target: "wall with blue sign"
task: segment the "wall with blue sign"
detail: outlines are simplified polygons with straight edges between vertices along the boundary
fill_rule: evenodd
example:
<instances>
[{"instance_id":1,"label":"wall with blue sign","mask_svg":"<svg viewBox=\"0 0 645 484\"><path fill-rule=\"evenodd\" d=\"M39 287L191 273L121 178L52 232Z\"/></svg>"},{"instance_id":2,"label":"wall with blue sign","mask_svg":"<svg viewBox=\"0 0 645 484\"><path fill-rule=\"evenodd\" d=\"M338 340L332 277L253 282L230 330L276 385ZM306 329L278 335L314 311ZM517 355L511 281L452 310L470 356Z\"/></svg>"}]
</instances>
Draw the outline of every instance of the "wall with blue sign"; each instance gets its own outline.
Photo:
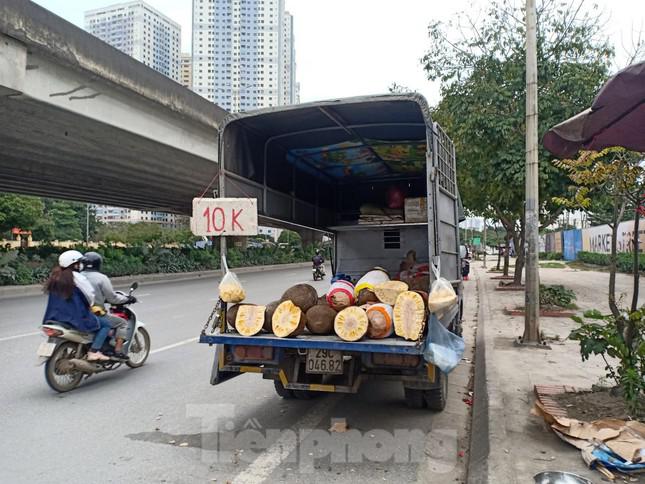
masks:
<instances>
[{"instance_id":1,"label":"wall with blue sign","mask_svg":"<svg viewBox=\"0 0 645 484\"><path fill-rule=\"evenodd\" d=\"M563 256L565 260L571 261L577 259L577 253L582 250L582 230L576 229L572 230L563 231Z\"/></svg>"}]
</instances>

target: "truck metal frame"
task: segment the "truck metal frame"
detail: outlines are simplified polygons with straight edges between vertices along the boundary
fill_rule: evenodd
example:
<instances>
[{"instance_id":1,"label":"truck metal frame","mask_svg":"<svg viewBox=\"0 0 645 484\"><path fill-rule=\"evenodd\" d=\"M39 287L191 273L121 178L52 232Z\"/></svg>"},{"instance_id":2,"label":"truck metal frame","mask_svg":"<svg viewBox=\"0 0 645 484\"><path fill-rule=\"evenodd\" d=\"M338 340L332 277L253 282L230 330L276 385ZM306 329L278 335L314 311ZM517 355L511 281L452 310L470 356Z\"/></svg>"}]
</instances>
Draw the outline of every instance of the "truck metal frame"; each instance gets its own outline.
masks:
<instances>
[{"instance_id":1,"label":"truck metal frame","mask_svg":"<svg viewBox=\"0 0 645 484\"><path fill-rule=\"evenodd\" d=\"M437 123L433 124L425 98L415 94L362 97L267 109L229 115L220 129L220 181L216 196L257 198L260 223L288 228L303 227L334 234L333 273L342 272L356 278L378 265L395 274L402 258L409 249L416 252L418 262L432 264L440 268L441 275L452 281L461 302L440 320L442 324L455 332L460 333L462 291L458 225L462 217L456 178L455 154L452 142ZM334 336L303 335L293 338L281 338L271 335L244 337L230 331L223 323L214 334L201 333L200 342L216 347L211 383L218 384L244 372L261 373L265 379L274 379L277 393L285 398L310 398L313 392L356 392L364 377L396 379L403 383L406 401L411 406L442 410L446 399L447 377L422 358L425 338L417 342L394 338L345 342ZM425 199L428 221L407 222L399 220L383 223L359 223L360 208L378 199L391 184L403 186L416 197ZM343 375L307 373L303 364L309 351L342 352Z\"/></svg>"}]
</instances>

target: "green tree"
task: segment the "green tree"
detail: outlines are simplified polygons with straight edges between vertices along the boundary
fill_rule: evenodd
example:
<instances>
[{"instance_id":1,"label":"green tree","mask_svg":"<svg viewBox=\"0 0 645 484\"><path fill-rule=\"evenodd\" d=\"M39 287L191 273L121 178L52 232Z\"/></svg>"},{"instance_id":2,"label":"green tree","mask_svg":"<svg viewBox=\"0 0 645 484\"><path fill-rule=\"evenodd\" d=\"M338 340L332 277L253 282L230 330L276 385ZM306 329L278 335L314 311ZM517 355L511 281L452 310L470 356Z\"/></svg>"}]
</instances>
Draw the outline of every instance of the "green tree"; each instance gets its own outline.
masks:
<instances>
[{"instance_id":1,"label":"green tree","mask_svg":"<svg viewBox=\"0 0 645 484\"><path fill-rule=\"evenodd\" d=\"M625 214L629 213L628 219L634 217L633 258L633 293L630 311L634 313L638 308L639 284L640 275L639 270L639 238L640 214L638 208L645 190L645 169L642 165L642 155L630 152L623 148L616 147L597 152L584 152L575 160L556 160L553 164L564 171L572 182L570 197L555 197L554 201L562 206L589 211L596 210L595 215L601 222L609 224L612 231L611 235L610 272L608 298L610 310L620 326L621 311L616 300L617 242L619 223L625 218ZM603 201L601 205L593 202L598 199Z\"/></svg>"},{"instance_id":2,"label":"green tree","mask_svg":"<svg viewBox=\"0 0 645 484\"><path fill-rule=\"evenodd\" d=\"M44 204L39 198L35 197L10 194L0 194L0 234L8 235L9 231L15 227L21 228L25 230L33 230L42 218L44 210Z\"/></svg>"},{"instance_id":3,"label":"green tree","mask_svg":"<svg viewBox=\"0 0 645 484\"><path fill-rule=\"evenodd\" d=\"M302 245L301 236L297 232L284 229L280 234L278 238L278 243L286 243L292 246Z\"/></svg>"},{"instance_id":4,"label":"green tree","mask_svg":"<svg viewBox=\"0 0 645 484\"><path fill-rule=\"evenodd\" d=\"M96 209L90 204L74 202L73 207L77 215L83 236L85 240L86 232L87 230L89 233L89 237L91 240L95 240L96 235L102 223L96 218Z\"/></svg>"},{"instance_id":5,"label":"green tree","mask_svg":"<svg viewBox=\"0 0 645 484\"><path fill-rule=\"evenodd\" d=\"M80 217L77 209L72 202L56 200L45 200L47 218L51 221L53 227L52 232L53 238L59 240L83 240L85 230L81 229Z\"/></svg>"},{"instance_id":6,"label":"green tree","mask_svg":"<svg viewBox=\"0 0 645 484\"><path fill-rule=\"evenodd\" d=\"M433 114L454 140L457 153L460 190L465 206L473 212L484 215L492 213L503 225L509 238L513 240L518 256L515 269L515 282L520 283L524 264L525 123L525 27L522 10L517 4L508 0L499 0L491 4L482 19L475 20L466 12L455 17L458 25L435 22L428 27L431 45L423 59L424 68L429 79L441 83L442 98ZM583 9L583 0L567 3L544 0L538 8L538 77L540 133L589 106L598 89L606 79L613 53L606 39L601 36L601 24L598 17ZM566 192L567 178L550 163L550 155L542 149L539 154L541 225L546 226L556 219L562 209L551 198ZM455 31L458 37L453 38L449 35Z\"/></svg>"},{"instance_id":7,"label":"green tree","mask_svg":"<svg viewBox=\"0 0 645 484\"><path fill-rule=\"evenodd\" d=\"M194 235L189 228L180 228L178 229L162 229L162 233L161 242L165 244L170 244L174 243L182 245L188 245L192 246L197 240L201 240L201 238Z\"/></svg>"}]
</instances>

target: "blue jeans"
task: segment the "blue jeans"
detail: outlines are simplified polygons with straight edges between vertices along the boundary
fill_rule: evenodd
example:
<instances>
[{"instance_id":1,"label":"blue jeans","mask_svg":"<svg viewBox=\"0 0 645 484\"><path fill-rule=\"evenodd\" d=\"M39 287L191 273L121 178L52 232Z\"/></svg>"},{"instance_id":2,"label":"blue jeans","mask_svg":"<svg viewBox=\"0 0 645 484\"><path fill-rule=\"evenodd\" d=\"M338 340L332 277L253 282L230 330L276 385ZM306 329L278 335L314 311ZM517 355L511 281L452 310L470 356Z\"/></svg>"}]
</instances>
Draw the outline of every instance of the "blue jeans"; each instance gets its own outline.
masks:
<instances>
[{"instance_id":1,"label":"blue jeans","mask_svg":"<svg viewBox=\"0 0 645 484\"><path fill-rule=\"evenodd\" d=\"M100 325L99 329L96 333L95 337L91 346L91 351L99 351L102 347L112 327L109 321L102 317L96 317Z\"/></svg>"}]
</instances>

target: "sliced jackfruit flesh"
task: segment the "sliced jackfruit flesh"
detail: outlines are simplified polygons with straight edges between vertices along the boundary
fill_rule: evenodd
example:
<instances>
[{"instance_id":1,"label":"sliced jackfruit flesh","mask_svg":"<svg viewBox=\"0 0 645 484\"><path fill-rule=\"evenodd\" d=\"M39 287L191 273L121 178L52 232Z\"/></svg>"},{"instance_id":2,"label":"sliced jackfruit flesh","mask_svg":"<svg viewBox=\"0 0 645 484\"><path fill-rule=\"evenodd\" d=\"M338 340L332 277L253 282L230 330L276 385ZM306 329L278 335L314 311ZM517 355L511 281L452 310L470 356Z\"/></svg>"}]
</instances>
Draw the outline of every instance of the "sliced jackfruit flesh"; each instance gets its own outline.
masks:
<instances>
[{"instance_id":1,"label":"sliced jackfruit flesh","mask_svg":"<svg viewBox=\"0 0 645 484\"><path fill-rule=\"evenodd\" d=\"M390 305L394 305L399 294L403 292L408 291L408 286L405 282L393 280L375 285L374 291L376 295L380 302Z\"/></svg>"},{"instance_id":2,"label":"sliced jackfruit flesh","mask_svg":"<svg viewBox=\"0 0 645 484\"><path fill-rule=\"evenodd\" d=\"M334 321L334 329L337 335L342 339L346 341L356 341L362 338L366 334L368 327L368 319L365 310L355 306L353 307L348 307L337 314Z\"/></svg>"},{"instance_id":3,"label":"sliced jackfruit flesh","mask_svg":"<svg viewBox=\"0 0 645 484\"><path fill-rule=\"evenodd\" d=\"M397 297L394 308L394 327L396 335L404 338L408 340L417 341L421 337L425 327L426 317L425 305L422 297L417 293L410 291L399 293Z\"/></svg>"},{"instance_id":4,"label":"sliced jackfruit flesh","mask_svg":"<svg viewBox=\"0 0 645 484\"><path fill-rule=\"evenodd\" d=\"M239 307L235 321L235 326L239 334L245 336L252 336L258 334L263 329L266 306L243 305Z\"/></svg>"},{"instance_id":5,"label":"sliced jackfruit flesh","mask_svg":"<svg viewBox=\"0 0 645 484\"><path fill-rule=\"evenodd\" d=\"M304 316L301 309L295 305L292 301L286 300L279 304L274 313L272 319L272 329L274 334L279 337L287 337L300 331L304 325Z\"/></svg>"}]
</instances>

